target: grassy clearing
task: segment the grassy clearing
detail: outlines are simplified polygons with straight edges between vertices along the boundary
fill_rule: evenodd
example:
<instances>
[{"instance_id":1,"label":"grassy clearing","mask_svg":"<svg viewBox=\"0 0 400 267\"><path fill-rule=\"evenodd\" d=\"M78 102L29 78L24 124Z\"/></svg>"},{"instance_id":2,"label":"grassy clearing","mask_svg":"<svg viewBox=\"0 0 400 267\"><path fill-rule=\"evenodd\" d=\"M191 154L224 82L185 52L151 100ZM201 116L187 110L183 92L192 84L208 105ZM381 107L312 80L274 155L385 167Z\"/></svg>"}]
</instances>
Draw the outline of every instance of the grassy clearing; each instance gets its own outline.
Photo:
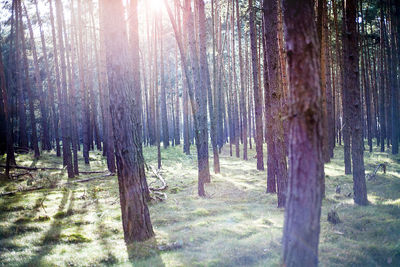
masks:
<instances>
[{"instance_id":1,"label":"grassy clearing","mask_svg":"<svg viewBox=\"0 0 400 267\"><path fill-rule=\"evenodd\" d=\"M150 210L156 238L133 249L138 257L130 262L123 238L118 193L118 185L115 177L50 189L18 194L0 199L0 265L21 266L100 266L108 265L143 266L278 266L280 262L280 252L284 210L276 208L276 195L266 194L266 172L260 172L255 169L254 149L249 152L249 161L229 157L226 147L221 156L221 174L212 175L212 183L206 186L207 198L197 197L197 171L195 153L188 157L181 152L182 146L162 150L162 174L168 184L167 201L150 203ZM376 180L367 182L370 205L366 207L355 206L349 194L352 190L352 175L344 176L343 153L341 148L336 148L333 161L326 165L326 198L323 202L320 242L320 261L322 266L400 266L400 158L378 152L364 154L367 173L372 171L378 163L387 163L387 174L378 173ZM67 181L66 174L59 171L40 171L30 177L26 175L13 182L0 181L0 192L13 190L33 184L55 184ZM34 161L32 155L18 155L17 163L26 166L48 166L61 167L63 162L52 153L44 153L40 161ZM90 168L80 161L81 170L105 170L106 163L100 152L91 152ZM333 226L327 222L327 212L336 209L342 223ZM148 164L156 166L156 148L145 148L145 157ZM158 182L150 173L148 179L149 183ZM341 194L335 194L336 185L341 185ZM85 178L91 175L82 175L78 178Z\"/></svg>"}]
</instances>

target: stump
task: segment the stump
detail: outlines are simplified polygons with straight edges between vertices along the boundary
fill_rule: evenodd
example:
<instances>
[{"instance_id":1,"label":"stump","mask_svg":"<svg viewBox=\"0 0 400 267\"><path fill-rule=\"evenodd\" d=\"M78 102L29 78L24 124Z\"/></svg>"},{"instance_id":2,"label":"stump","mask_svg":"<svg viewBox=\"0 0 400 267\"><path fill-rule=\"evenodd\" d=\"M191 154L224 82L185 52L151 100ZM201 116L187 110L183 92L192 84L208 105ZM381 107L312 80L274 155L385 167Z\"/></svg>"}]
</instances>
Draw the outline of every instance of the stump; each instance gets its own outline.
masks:
<instances>
[{"instance_id":1,"label":"stump","mask_svg":"<svg viewBox=\"0 0 400 267\"><path fill-rule=\"evenodd\" d=\"M333 210L328 213L328 218L327 218L329 222L333 224L337 224L341 222L341 221L336 211Z\"/></svg>"}]
</instances>

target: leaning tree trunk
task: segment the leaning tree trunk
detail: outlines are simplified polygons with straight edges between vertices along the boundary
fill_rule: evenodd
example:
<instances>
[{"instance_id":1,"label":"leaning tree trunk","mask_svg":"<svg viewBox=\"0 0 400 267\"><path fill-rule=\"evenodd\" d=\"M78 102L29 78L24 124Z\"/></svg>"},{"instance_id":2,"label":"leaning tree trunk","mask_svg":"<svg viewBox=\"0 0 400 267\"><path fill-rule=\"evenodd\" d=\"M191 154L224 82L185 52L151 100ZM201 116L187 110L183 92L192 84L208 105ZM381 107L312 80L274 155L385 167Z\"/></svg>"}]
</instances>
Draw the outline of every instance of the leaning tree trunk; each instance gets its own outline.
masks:
<instances>
[{"instance_id":1,"label":"leaning tree trunk","mask_svg":"<svg viewBox=\"0 0 400 267\"><path fill-rule=\"evenodd\" d=\"M141 189L141 181L146 177L141 166L144 160L143 156L139 143L141 141L138 135L138 126L141 118L136 116L132 116L132 106L138 103L136 98L136 93L140 88L137 80L131 80L132 74L131 70L137 67L130 62L128 40L125 29L124 13L122 1L106 0L102 0L99 5L103 5L102 10L107 11L107 14L103 13L104 34L107 59L107 72L110 95L110 107L114 132L114 137L115 151L117 163L121 210L125 242L129 245L136 241L144 241L154 236L150 216L145 197ZM134 39L138 38L137 29L135 29L136 35L130 37ZM133 2L131 8L136 8L136 2Z\"/></svg>"},{"instance_id":2,"label":"leaning tree trunk","mask_svg":"<svg viewBox=\"0 0 400 267\"><path fill-rule=\"evenodd\" d=\"M289 174L288 189L283 236L283 264L288 267L295 266L318 266L318 249L320 226L321 203L322 199L320 187L321 181L324 174L322 154L322 121L323 117L322 108L322 96L320 78L319 46L314 18L314 2L310 0L305 1L289 0L284 0L283 4L286 42L286 48L288 59L290 91L288 104L289 134Z\"/></svg>"}]
</instances>

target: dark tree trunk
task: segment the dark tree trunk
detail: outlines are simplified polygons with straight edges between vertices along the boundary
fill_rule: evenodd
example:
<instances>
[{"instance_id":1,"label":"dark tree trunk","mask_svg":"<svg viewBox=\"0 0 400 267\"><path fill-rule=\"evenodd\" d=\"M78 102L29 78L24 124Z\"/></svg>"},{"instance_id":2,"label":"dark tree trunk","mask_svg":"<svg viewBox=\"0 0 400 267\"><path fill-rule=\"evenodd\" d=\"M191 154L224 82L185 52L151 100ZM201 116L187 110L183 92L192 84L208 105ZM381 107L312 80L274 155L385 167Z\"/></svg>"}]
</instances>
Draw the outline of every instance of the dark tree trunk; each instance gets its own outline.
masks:
<instances>
[{"instance_id":1,"label":"dark tree trunk","mask_svg":"<svg viewBox=\"0 0 400 267\"><path fill-rule=\"evenodd\" d=\"M194 77L194 82L196 90L196 98L195 96L189 73L188 63L185 52L184 52L182 40L175 21L171 11L166 0L164 0L175 35L176 40L180 51L181 59L187 84L189 96L192 108L194 128L195 133L198 161L198 192L199 196L205 196L204 183L209 180L208 146L207 111L207 92L203 92L200 83L200 73L199 69L193 30L193 19L190 4L188 0L186 0L184 8L184 18L185 32L189 34L189 44L191 52L191 64Z\"/></svg>"},{"instance_id":2,"label":"dark tree trunk","mask_svg":"<svg viewBox=\"0 0 400 267\"><path fill-rule=\"evenodd\" d=\"M78 44L79 50L78 55L78 64L79 72L80 88L82 100L82 124L83 146L83 155L85 164L89 164L90 137L90 113L88 99L88 94L87 81L85 76L85 72L84 68L86 64L86 52L84 51L83 34L83 30L81 25L83 25L82 18L83 17L82 13L83 7L81 1L82 0L78 0L78 17L77 21L78 33Z\"/></svg>"},{"instance_id":3,"label":"dark tree trunk","mask_svg":"<svg viewBox=\"0 0 400 267\"><path fill-rule=\"evenodd\" d=\"M285 203L287 186L287 175L288 177L286 158L286 150L282 120L282 104L283 93L279 84L279 58L278 41L277 37L278 33L278 9L276 0L264 0L263 2L264 14L263 12L265 47L269 48L264 51L267 60L264 60L264 68L268 68L268 85L266 85L264 79L265 91L267 97L269 110L265 110L268 115L267 126L268 130L267 132L268 160L267 169L274 169L273 173L268 170L268 181L277 182L278 207L284 207ZM275 185L271 186L267 185L267 192L269 187L275 189Z\"/></svg>"},{"instance_id":4,"label":"dark tree trunk","mask_svg":"<svg viewBox=\"0 0 400 267\"><path fill-rule=\"evenodd\" d=\"M26 116L25 99L23 91L23 86L22 84L23 78L21 62L22 58L21 53L21 29L20 18L22 15L19 10L20 2L21 1L17 0L15 6L14 5L15 10L16 32L15 37L16 35L15 47L16 51L15 55L16 73L17 95L17 99L18 119L19 117L18 124L18 145L21 147L28 148L28 140L26 124Z\"/></svg>"},{"instance_id":5,"label":"dark tree trunk","mask_svg":"<svg viewBox=\"0 0 400 267\"><path fill-rule=\"evenodd\" d=\"M343 118L343 132L344 152L345 174L351 174L351 120L349 106L350 106L348 92L345 88L346 84L348 83L347 78L345 71L343 66L342 71L342 76L343 80L342 87L342 96ZM344 39L346 38L345 17L344 15L342 17L342 30L343 50L342 57L341 61L344 67L345 57L347 48L344 44ZM343 13L345 15L345 9L344 0L342 0L343 8L342 6Z\"/></svg>"},{"instance_id":6,"label":"dark tree trunk","mask_svg":"<svg viewBox=\"0 0 400 267\"><path fill-rule=\"evenodd\" d=\"M255 118L256 122L255 124L256 130L256 136L255 136L257 159L257 170L264 170L263 153L263 133L262 110L262 94L259 85L258 78L257 47L256 31L254 22L255 20L253 1L249 0L250 18L249 16L250 32L251 51L252 57L252 68L254 91Z\"/></svg>"},{"instance_id":7,"label":"dark tree trunk","mask_svg":"<svg viewBox=\"0 0 400 267\"><path fill-rule=\"evenodd\" d=\"M383 152L385 151L386 126L385 105L385 84L384 61L385 55L384 51L385 49L384 38L385 38L384 34L385 30L384 13L384 7L383 0L380 0L380 56L380 74L379 72L380 77L379 100L380 130L380 144L381 148L380 151Z\"/></svg>"},{"instance_id":8,"label":"dark tree trunk","mask_svg":"<svg viewBox=\"0 0 400 267\"><path fill-rule=\"evenodd\" d=\"M162 132L163 134L163 145L166 149L169 145L169 136L168 121L167 112L166 101L167 103L166 96L166 87L167 85L165 80L164 65L163 41L163 32L162 23L159 23L160 41L160 65L161 87L161 102L160 100L161 108ZM162 21L161 16L158 20Z\"/></svg>"},{"instance_id":9,"label":"dark tree trunk","mask_svg":"<svg viewBox=\"0 0 400 267\"><path fill-rule=\"evenodd\" d=\"M239 56L240 78L240 108L241 112L240 113L242 120L242 124L243 146L243 159L246 160L248 159L247 151L248 145L247 116L246 97L245 88L245 83L244 64L242 50L242 36L241 32L242 28L239 11L239 0L236 0L236 17L237 27Z\"/></svg>"},{"instance_id":10,"label":"dark tree trunk","mask_svg":"<svg viewBox=\"0 0 400 267\"><path fill-rule=\"evenodd\" d=\"M346 48L344 55L344 65L346 80L345 88L349 111L351 131L351 147L353 167L354 197L355 203L361 205L368 205L365 177L363 150L363 132L361 112L361 102L359 78L359 65L357 29L356 19L357 13L357 0L346 0L345 9L345 35L343 41Z\"/></svg>"},{"instance_id":11,"label":"dark tree trunk","mask_svg":"<svg viewBox=\"0 0 400 267\"><path fill-rule=\"evenodd\" d=\"M2 103L0 103L1 104L3 108L5 124L6 138L6 153L7 151L6 165L5 174L8 178L9 176L10 165L13 164L15 165L15 159L13 141L13 136L9 113L8 102L8 95L6 85L6 77L5 77L3 61L1 49L0 50L0 86Z\"/></svg>"},{"instance_id":12,"label":"dark tree trunk","mask_svg":"<svg viewBox=\"0 0 400 267\"><path fill-rule=\"evenodd\" d=\"M114 135L115 152L117 161L118 177L120 196L120 201L125 242L129 245L136 241L144 241L154 236L148 208L146 203L146 199L141 188L142 179L145 179L145 175L142 165L144 161L140 143L141 141L138 132L141 117L132 116L132 105L138 104L137 94L140 87L135 78L131 80L130 78L135 71L129 71L136 68L136 65L132 65L130 61L128 41L124 23L124 13L122 1L102 0L99 5L103 5L102 10L107 11L107 15L103 12L104 37L106 50L108 83L110 91L110 105ZM137 42L138 34L137 28L132 30L137 34L131 37L133 42ZM136 8L136 0L131 3L131 11Z\"/></svg>"},{"instance_id":13,"label":"dark tree trunk","mask_svg":"<svg viewBox=\"0 0 400 267\"><path fill-rule=\"evenodd\" d=\"M99 58L100 56L99 69L99 73L101 81L100 92L100 98L102 99L103 105L102 114L103 112L103 138L104 142L103 147L106 153L108 170L112 173L116 172L115 158L114 149L114 138L113 134L112 121L110 111L110 105L109 90L107 76L106 61L105 40L104 31L100 30L100 43L99 45L100 49ZM99 14L100 18L99 21L100 29L104 29L104 24L105 22L101 19L104 15L105 10L103 10L104 6L102 3L99 7Z\"/></svg>"},{"instance_id":14,"label":"dark tree trunk","mask_svg":"<svg viewBox=\"0 0 400 267\"><path fill-rule=\"evenodd\" d=\"M34 63L34 70L35 84L38 96L40 97L41 125L41 144L42 150L50 150L49 131L47 120L48 119L47 110L47 96L44 92L42 84L42 80L40 76L40 71L37 52L35 43L33 31L30 19L26 10L25 3L23 6L26 19L27 19L27 23L30 36L30 44L32 52Z\"/></svg>"},{"instance_id":15,"label":"dark tree trunk","mask_svg":"<svg viewBox=\"0 0 400 267\"><path fill-rule=\"evenodd\" d=\"M60 87L61 87L60 83L60 79L58 55L55 26L53 11L52 1L49 1L50 5L50 18L52 34L53 50L54 65L55 79L57 94L58 96L60 93ZM60 157L61 155L60 141L59 134L59 128L58 126L59 122L59 118L54 109L53 125L55 133L56 145L56 153L57 157ZM54 97L55 93L53 89L51 99L52 97L53 103L52 103L54 106ZM59 107L59 114L60 112L60 105Z\"/></svg>"},{"instance_id":16,"label":"dark tree trunk","mask_svg":"<svg viewBox=\"0 0 400 267\"><path fill-rule=\"evenodd\" d=\"M399 61L398 55L396 50L395 37L395 31L396 21L400 26L400 10L398 9L400 6L400 1L397 1L396 11L393 10L393 6L390 7L391 17L391 50L392 60L390 68L391 68L391 105L392 111L391 109L392 118L391 116L392 142L392 154L399 154L399 129L400 131L399 122L399 93L398 72L397 68ZM397 42L397 50L400 50L400 44ZM400 31L396 33L400 36Z\"/></svg>"},{"instance_id":17,"label":"dark tree trunk","mask_svg":"<svg viewBox=\"0 0 400 267\"><path fill-rule=\"evenodd\" d=\"M318 266L318 249L320 226L321 203L322 197L320 187L323 174L324 176L322 153L322 118L323 120L320 75L319 46L314 16L314 11L313 1L284 0L283 4L286 44L286 48L288 59L290 92L288 105L289 111L289 171L288 194L285 212L285 218L283 234L283 265L288 266Z\"/></svg>"},{"instance_id":18,"label":"dark tree trunk","mask_svg":"<svg viewBox=\"0 0 400 267\"><path fill-rule=\"evenodd\" d=\"M67 167L68 177L73 179L74 175L71 151L71 133L69 115L70 114L69 107L67 89L67 69L65 57L65 51L63 31L63 10L61 0L56 0L56 14L58 30L58 43L60 51L61 82L61 89L58 96L59 100L61 119L62 138L63 148L63 160Z\"/></svg>"},{"instance_id":19,"label":"dark tree trunk","mask_svg":"<svg viewBox=\"0 0 400 267\"><path fill-rule=\"evenodd\" d=\"M34 94L32 91L31 82L29 72L29 68L27 56L27 51L25 39L25 35L23 23L22 18L22 5L20 1L19 3L20 26L21 41L22 45L23 66L25 74L25 89L27 93L28 97L29 111L30 118L31 134L31 138L30 143L33 148L34 152L34 157L39 159L40 153L38 144L37 131L35 114L34 101Z\"/></svg>"},{"instance_id":20,"label":"dark tree trunk","mask_svg":"<svg viewBox=\"0 0 400 267\"><path fill-rule=\"evenodd\" d=\"M203 91L207 91L208 99L209 114L210 118L211 127L210 135L211 133L211 140L213 151L213 161L214 173L220 173L219 156L216 137L216 118L213 105L213 101L211 83L210 77L207 57L206 36L206 19L204 7L204 0L198 0L198 18L199 32L200 54L200 71L201 71Z\"/></svg>"}]
</instances>

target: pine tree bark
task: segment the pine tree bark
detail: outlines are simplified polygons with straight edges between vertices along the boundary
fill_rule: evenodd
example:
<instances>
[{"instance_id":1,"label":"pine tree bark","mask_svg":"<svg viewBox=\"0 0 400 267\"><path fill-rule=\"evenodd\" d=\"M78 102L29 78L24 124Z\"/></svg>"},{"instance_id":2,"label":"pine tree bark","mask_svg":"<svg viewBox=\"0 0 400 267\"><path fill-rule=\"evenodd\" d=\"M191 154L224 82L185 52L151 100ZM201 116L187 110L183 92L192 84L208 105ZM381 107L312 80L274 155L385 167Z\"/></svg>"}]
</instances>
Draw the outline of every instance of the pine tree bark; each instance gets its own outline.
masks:
<instances>
[{"instance_id":1,"label":"pine tree bark","mask_svg":"<svg viewBox=\"0 0 400 267\"><path fill-rule=\"evenodd\" d=\"M29 111L31 131L31 138L30 142L32 147L34 151L34 157L39 159L40 153L38 143L37 132L35 112L34 103L34 95L32 91L31 82L29 72L29 66L27 56L27 50L26 46L25 37L24 27L22 19L22 5L20 0L19 4L20 24L20 28L22 55L23 65L25 76L25 89L27 93L28 97Z\"/></svg>"},{"instance_id":2,"label":"pine tree bark","mask_svg":"<svg viewBox=\"0 0 400 267\"><path fill-rule=\"evenodd\" d=\"M348 91L345 88L346 84L348 83L347 78L348 77L345 72L344 66L345 60L345 54L349 52L345 51L348 49L344 44L344 39L346 38L345 17L346 16L342 16L342 35L343 49L341 61L343 65L342 72L342 80L343 78L342 87L342 96L343 118L343 132L344 152L345 174L351 174L352 171L351 164L351 120L349 106L352 104L348 102L350 99L348 95ZM343 7L342 5L343 14L345 14L345 9L344 0L342 0Z\"/></svg>"},{"instance_id":3,"label":"pine tree bark","mask_svg":"<svg viewBox=\"0 0 400 267\"><path fill-rule=\"evenodd\" d=\"M44 92L42 84L42 80L40 75L40 71L36 46L35 44L33 31L30 19L28 14L26 10L25 4L23 4L24 11L30 36L30 44L32 52L34 64L34 69L35 85L37 92L40 97L41 124L41 144L42 150L50 150L49 134L49 130L47 121L48 117L47 112L47 96Z\"/></svg>"},{"instance_id":4,"label":"pine tree bark","mask_svg":"<svg viewBox=\"0 0 400 267\"><path fill-rule=\"evenodd\" d=\"M82 17L83 17L82 13L83 7L81 1L82 0L78 0L78 17L77 21L78 35L78 48L79 46L78 59L79 81L82 100L82 112L83 110L82 118L82 124L83 146L83 155L85 164L89 164L90 137L90 113L88 99L88 95L87 80L86 80L84 67L86 64L86 58L84 49L83 34L83 30L81 26L83 25Z\"/></svg>"},{"instance_id":5,"label":"pine tree bark","mask_svg":"<svg viewBox=\"0 0 400 267\"><path fill-rule=\"evenodd\" d=\"M53 51L54 64L55 80L57 95L57 96L61 94L60 75L59 67L58 54L55 26L53 11L52 1L51 0L49 1L50 13L50 18L52 35ZM61 155L60 141L59 134L59 117L55 112L54 115L54 120L53 124L55 133L56 145L56 153L57 157L60 157ZM55 92L53 93L53 97L54 99ZM59 106L59 114L60 112L60 107L62 106ZM54 100L53 98L53 102L54 104Z\"/></svg>"},{"instance_id":6,"label":"pine tree bark","mask_svg":"<svg viewBox=\"0 0 400 267\"><path fill-rule=\"evenodd\" d=\"M159 23L160 41L160 64L161 86L161 98L160 102L161 106L162 125L163 141L163 145L165 149L168 148L169 144L169 134L168 123L167 110L166 101L167 103L166 94L166 88L167 84L165 80L164 63L163 42L163 32L162 23ZM160 16L159 20L163 21L162 20L161 17L161 13Z\"/></svg>"},{"instance_id":7,"label":"pine tree bark","mask_svg":"<svg viewBox=\"0 0 400 267\"><path fill-rule=\"evenodd\" d=\"M101 99L102 97L103 107L102 111L103 115L103 130L104 128L103 137L104 143L103 148L106 152L108 170L112 173L116 172L115 158L114 149L114 140L110 107L109 89L108 85L106 63L105 38L104 31L100 30L99 59L100 59L99 66L99 73L101 81L100 94ZM100 29L104 29L104 20L100 18L104 16L105 9L103 11L104 5L102 2L99 6L99 23Z\"/></svg>"},{"instance_id":8,"label":"pine tree bark","mask_svg":"<svg viewBox=\"0 0 400 267\"><path fill-rule=\"evenodd\" d=\"M380 0L380 57L380 64L379 73L380 77L379 100L379 107L380 139L380 151L383 152L385 151L386 126L385 105L385 83L384 64L385 52L384 54L385 46L384 42L385 38L384 33L385 32L384 13L384 7L383 0Z\"/></svg>"},{"instance_id":9,"label":"pine tree bark","mask_svg":"<svg viewBox=\"0 0 400 267\"><path fill-rule=\"evenodd\" d=\"M15 54L16 76L17 92L17 96L18 124L18 145L21 147L28 148L28 140L26 122L26 117L25 100L22 81L24 80L22 72L23 69L21 65L22 58L21 53L21 29L20 18L22 15L19 10L20 0L16 0L15 9L15 25L16 25L15 29L16 33L15 35L16 39L15 44L16 53Z\"/></svg>"},{"instance_id":10,"label":"pine tree bark","mask_svg":"<svg viewBox=\"0 0 400 267\"><path fill-rule=\"evenodd\" d=\"M193 21L190 4L188 0L185 1L184 10L184 19L185 31L189 36L189 44L191 55L191 60L190 60L194 77L194 81L196 92L196 97L195 95L189 73L189 65L183 47L183 43L173 16L167 1L165 0L164 1L171 23L173 27L174 33L180 52L182 64L187 84L189 96L192 108L194 128L195 133L198 161L198 192L199 196L205 196L204 184L209 178L208 153L207 108L207 98L206 93L201 90L199 78L200 76L198 61L194 39L193 26Z\"/></svg>"},{"instance_id":11,"label":"pine tree bark","mask_svg":"<svg viewBox=\"0 0 400 267\"><path fill-rule=\"evenodd\" d=\"M398 6L396 7L396 11L394 11L394 5L390 6L391 22L391 55L392 55L391 68L391 105L392 111L391 109L392 118L391 116L392 144L392 154L399 154L399 133L400 129L399 116L399 89L398 76L397 78L398 71L397 67L399 62L398 53L396 50L396 46L395 42L396 38L395 34L396 21L400 25L399 19L400 13L399 6L400 8L400 1L397 1ZM397 42L397 50L400 50L400 44ZM400 32L397 32L397 35L400 35Z\"/></svg>"},{"instance_id":12,"label":"pine tree bark","mask_svg":"<svg viewBox=\"0 0 400 267\"><path fill-rule=\"evenodd\" d=\"M361 103L359 77L359 71L358 38L356 19L357 13L357 0L346 0L345 7L345 30L344 46L346 47L344 55L344 71L346 78L345 90L348 98L350 122L352 135L351 136L351 147L353 167L353 178L354 200L356 204L363 205L368 205L365 177L365 174L363 152L363 132L361 112Z\"/></svg>"},{"instance_id":13,"label":"pine tree bark","mask_svg":"<svg viewBox=\"0 0 400 267\"><path fill-rule=\"evenodd\" d=\"M206 20L204 4L204 0L195 0L198 1L198 15L199 35L200 57L200 69L202 76L202 81L203 91L206 91L208 96L208 104L210 120L210 128L211 140L213 152L213 161L214 173L219 173L220 171L219 156L216 137L216 119L214 110L211 83L209 70L207 57L206 36Z\"/></svg>"},{"instance_id":14,"label":"pine tree bark","mask_svg":"<svg viewBox=\"0 0 400 267\"><path fill-rule=\"evenodd\" d=\"M60 53L61 82L60 91L58 96L60 108L61 122L62 139L63 147L63 161L67 167L68 177L73 179L74 173L72 161L71 146L71 133L69 115L70 113L69 108L67 88L67 68L66 64L65 51L63 31L63 10L61 0L56 0L56 17L58 29L58 42Z\"/></svg>"},{"instance_id":15,"label":"pine tree bark","mask_svg":"<svg viewBox=\"0 0 400 267\"><path fill-rule=\"evenodd\" d=\"M320 80L320 61L318 37L314 20L314 1L283 0L283 5L285 29L286 49L288 58L289 78L290 89L288 105L289 131L289 169L288 192L285 214L285 218L283 234L283 265L288 266L318 266L318 249L320 226L321 203L322 199L320 186L323 174L322 141L323 136L322 127L322 96Z\"/></svg>"},{"instance_id":16,"label":"pine tree bark","mask_svg":"<svg viewBox=\"0 0 400 267\"><path fill-rule=\"evenodd\" d=\"M269 47L265 52L267 61L264 60L264 68L268 68L268 85L266 85L264 79L265 91L267 97L269 110L265 110L268 114L267 127L267 137L268 158L267 169L272 169L275 171L268 173L268 181L277 182L278 207L285 207L287 184L287 175L288 177L286 158L286 150L282 120L282 104L283 93L279 84L279 68L278 31L278 8L276 0L263 0L263 13L264 31L265 47ZM269 188L275 189L275 184L272 186L267 185L267 193ZM274 176L271 179L269 176Z\"/></svg>"},{"instance_id":17,"label":"pine tree bark","mask_svg":"<svg viewBox=\"0 0 400 267\"><path fill-rule=\"evenodd\" d=\"M254 95L255 117L256 136L255 136L257 159L257 170L264 170L263 153L263 132L262 109L262 96L261 91L259 85L258 75L257 44L256 36L255 19L253 1L249 0L249 7L250 11L249 15L250 33L251 51L252 57L252 71L253 77Z\"/></svg>"},{"instance_id":18,"label":"pine tree bark","mask_svg":"<svg viewBox=\"0 0 400 267\"><path fill-rule=\"evenodd\" d=\"M1 104L3 108L5 122L6 140L6 150L7 154L6 161L6 166L5 173L6 177L9 177L9 173L10 167L11 164L15 164L15 160L13 140L13 136L12 129L10 121L10 115L8 105L8 94L6 86L6 79L4 69L3 59L2 55L2 51L0 48L0 86L2 103Z\"/></svg>"},{"instance_id":19,"label":"pine tree bark","mask_svg":"<svg viewBox=\"0 0 400 267\"><path fill-rule=\"evenodd\" d=\"M141 166L144 160L140 145L141 140L138 135L138 126L141 118L133 115L132 107L137 103L138 99L135 99L135 92L141 88L131 79L132 70L138 66L132 64L130 59L127 33L125 29L124 13L122 1L104 0L99 3L103 5L102 10L107 11L107 15L103 11L103 19L107 64L107 72L110 97L110 105L114 135L114 140L117 165L123 228L125 241L128 246L136 241L144 241L154 236L150 216L145 197L141 189L141 181L146 178ZM136 8L136 4L132 4L131 8ZM139 36L132 36L132 41ZM138 29L133 29L136 33Z\"/></svg>"}]
</instances>

